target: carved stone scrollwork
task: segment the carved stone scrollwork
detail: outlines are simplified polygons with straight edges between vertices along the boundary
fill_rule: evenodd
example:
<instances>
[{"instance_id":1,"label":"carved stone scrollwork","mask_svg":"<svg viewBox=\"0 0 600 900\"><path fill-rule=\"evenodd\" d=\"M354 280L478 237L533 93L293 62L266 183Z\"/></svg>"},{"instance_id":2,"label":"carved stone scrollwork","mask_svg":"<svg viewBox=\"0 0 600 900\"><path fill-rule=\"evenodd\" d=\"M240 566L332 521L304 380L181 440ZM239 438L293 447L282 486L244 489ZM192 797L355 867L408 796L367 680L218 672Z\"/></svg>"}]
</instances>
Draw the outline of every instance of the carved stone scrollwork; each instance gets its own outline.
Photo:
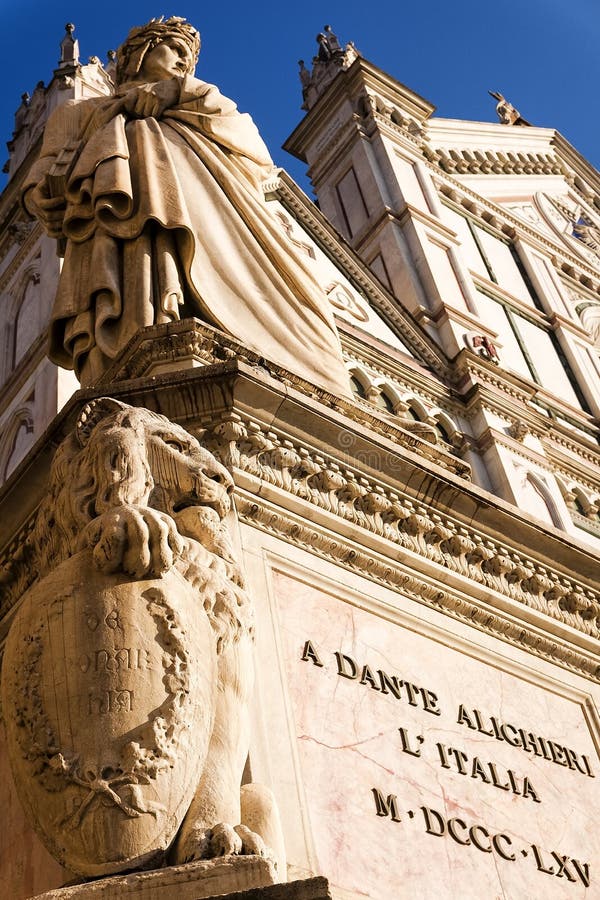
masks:
<instances>
[{"instance_id":1,"label":"carved stone scrollwork","mask_svg":"<svg viewBox=\"0 0 600 900\"><path fill-rule=\"evenodd\" d=\"M588 600L570 581L479 534L412 502L404 497L304 448L297 448L288 440L281 440L274 432L264 432L257 423L247 423L236 455L219 438L221 426L217 426L207 437L211 449L220 460L239 458L239 467L261 480L283 489L329 512L422 556L426 557L478 583L568 624L585 633L600 637L599 598L593 593Z\"/></svg>"}]
</instances>

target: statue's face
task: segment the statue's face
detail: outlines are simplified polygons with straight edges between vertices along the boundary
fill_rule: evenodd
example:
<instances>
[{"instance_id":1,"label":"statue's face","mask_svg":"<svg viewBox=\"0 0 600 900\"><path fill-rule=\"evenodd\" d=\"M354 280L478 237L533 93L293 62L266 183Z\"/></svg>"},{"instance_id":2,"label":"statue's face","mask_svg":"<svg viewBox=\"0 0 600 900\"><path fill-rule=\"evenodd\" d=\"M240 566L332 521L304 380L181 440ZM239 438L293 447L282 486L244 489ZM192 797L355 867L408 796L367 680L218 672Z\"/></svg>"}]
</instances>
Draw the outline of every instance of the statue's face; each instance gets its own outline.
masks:
<instances>
[{"instance_id":1,"label":"statue's face","mask_svg":"<svg viewBox=\"0 0 600 900\"><path fill-rule=\"evenodd\" d=\"M184 41L176 37L168 37L145 55L139 76L145 80L154 81L169 79L175 76L181 76L193 69L193 61L190 49Z\"/></svg>"}]
</instances>

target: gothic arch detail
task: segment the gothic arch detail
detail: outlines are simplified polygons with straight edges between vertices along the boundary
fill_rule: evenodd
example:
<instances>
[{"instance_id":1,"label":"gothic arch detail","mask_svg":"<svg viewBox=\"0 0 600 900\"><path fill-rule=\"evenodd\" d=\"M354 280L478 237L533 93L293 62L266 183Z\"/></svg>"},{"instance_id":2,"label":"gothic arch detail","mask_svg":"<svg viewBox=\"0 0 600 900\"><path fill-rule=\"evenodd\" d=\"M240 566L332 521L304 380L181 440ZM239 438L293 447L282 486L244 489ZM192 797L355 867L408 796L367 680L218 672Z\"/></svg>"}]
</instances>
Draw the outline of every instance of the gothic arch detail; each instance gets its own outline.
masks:
<instances>
[{"instance_id":1,"label":"gothic arch detail","mask_svg":"<svg viewBox=\"0 0 600 900\"><path fill-rule=\"evenodd\" d=\"M32 444L34 432L34 421L32 411L27 405L16 410L12 415L4 432L3 438L0 444L0 481L5 482Z\"/></svg>"}]
</instances>

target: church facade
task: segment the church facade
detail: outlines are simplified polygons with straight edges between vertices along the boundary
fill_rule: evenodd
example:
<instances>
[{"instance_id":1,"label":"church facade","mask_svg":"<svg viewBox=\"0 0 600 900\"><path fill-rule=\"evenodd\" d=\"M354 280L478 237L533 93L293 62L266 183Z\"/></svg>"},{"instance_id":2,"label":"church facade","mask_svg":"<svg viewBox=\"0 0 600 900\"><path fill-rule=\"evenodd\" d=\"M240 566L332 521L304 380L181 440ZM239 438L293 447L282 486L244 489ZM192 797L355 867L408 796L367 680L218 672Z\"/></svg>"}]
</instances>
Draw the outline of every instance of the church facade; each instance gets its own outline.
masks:
<instances>
[{"instance_id":1,"label":"church facade","mask_svg":"<svg viewBox=\"0 0 600 900\"><path fill-rule=\"evenodd\" d=\"M325 876L332 898L459 897L594 897L600 841L593 824L600 799L600 596L598 580L600 540L600 174L556 131L528 124L500 94L497 123L441 119L432 104L361 56L353 45L341 46L329 28L310 67L300 67L305 114L284 147L305 162L319 205L313 204L283 170L264 184L265 200L284 237L318 281L335 317L353 394L341 398L197 319L144 327L94 385L78 392L77 380L45 359L47 331L60 266L54 244L19 206L19 189L38 153L48 114L66 100L109 94L111 66L79 63L77 41L67 32L56 73L17 110L7 186L0 200L0 335L4 357L0 406L0 639L4 642L25 591L36 582L27 545L56 448L89 402L104 396L161 413L199 438L234 477L235 538L256 610L256 678L245 780L268 785L278 806L289 882ZM4 753L0 765L10 827L3 830L0 865L15 899L57 889L73 877L52 859L24 816Z\"/></svg>"}]
</instances>

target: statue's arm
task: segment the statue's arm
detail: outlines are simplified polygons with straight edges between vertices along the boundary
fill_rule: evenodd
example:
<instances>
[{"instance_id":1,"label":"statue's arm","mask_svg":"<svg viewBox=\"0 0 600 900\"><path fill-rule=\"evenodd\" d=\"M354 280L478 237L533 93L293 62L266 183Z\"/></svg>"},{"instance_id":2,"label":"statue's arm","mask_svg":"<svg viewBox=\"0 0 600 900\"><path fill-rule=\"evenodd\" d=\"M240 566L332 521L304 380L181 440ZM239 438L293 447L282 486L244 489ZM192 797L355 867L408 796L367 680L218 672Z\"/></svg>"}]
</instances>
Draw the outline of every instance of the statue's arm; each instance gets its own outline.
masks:
<instances>
[{"instance_id":1,"label":"statue's arm","mask_svg":"<svg viewBox=\"0 0 600 900\"><path fill-rule=\"evenodd\" d=\"M176 108L166 113L200 131L221 145L238 154L247 157L257 167L255 176L257 183L274 168L269 152L249 114L239 112L235 103L221 94L216 86L199 80L187 74L183 79L181 85L179 102Z\"/></svg>"},{"instance_id":2,"label":"statue's arm","mask_svg":"<svg viewBox=\"0 0 600 900\"><path fill-rule=\"evenodd\" d=\"M60 178L53 178L52 173L57 168L62 155L65 167L68 168L68 161L65 157L77 144L81 136L82 124L82 103L75 101L68 101L53 112L47 122L40 156L27 175L22 190L22 202L26 210L33 216L39 219L50 237L59 238L62 233L62 225L66 204Z\"/></svg>"},{"instance_id":3,"label":"statue's arm","mask_svg":"<svg viewBox=\"0 0 600 900\"><path fill-rule=\"evenodd\" d=\"M237 106L233 101L221 94L218 88L214 85L200 80L190 75L185 75L182 80L180 90L179 105L187 110L193 110L204 115L231 115L237 113Z\"/></svg>"},{"instance_id":4,"label":"statue's arm","mask_svg":"<svg viewBox=\"0 0 600 900\"><path fill-rule=\"evenodd\" d=\"M122 95L121 100L123 111L132 118L160 118L166 110L176 107L180 101L181 78L173 78L157 82L141 82L130 88Z\"/></svg>"}]
</instances>

